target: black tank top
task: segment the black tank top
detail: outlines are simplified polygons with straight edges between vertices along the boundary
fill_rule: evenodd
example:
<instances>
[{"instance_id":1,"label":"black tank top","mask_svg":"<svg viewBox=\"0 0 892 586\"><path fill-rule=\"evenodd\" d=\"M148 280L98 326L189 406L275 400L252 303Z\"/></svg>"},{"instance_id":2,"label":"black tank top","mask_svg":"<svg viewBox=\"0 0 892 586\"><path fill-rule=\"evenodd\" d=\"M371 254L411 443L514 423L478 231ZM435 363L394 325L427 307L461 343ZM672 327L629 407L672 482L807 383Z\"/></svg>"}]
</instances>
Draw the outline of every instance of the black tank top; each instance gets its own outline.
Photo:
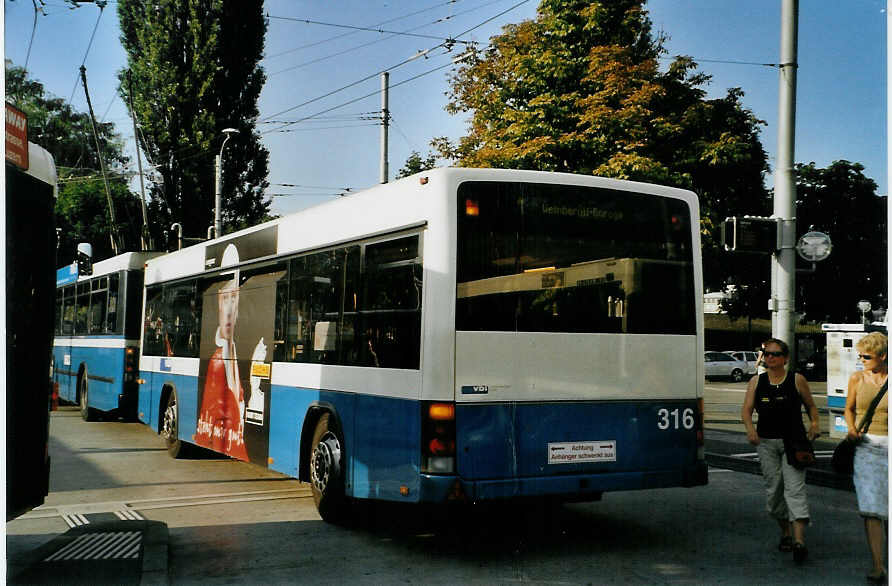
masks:
<instances>
[{"instance_id":1,"label":"black tank top","mask_svg":"<svg viewBox=\"0 0 892 586\"><path fill-rule=\"evenodd\" d=\"M795 373L790 371L779 385L775 385L770 382L767 373L760 373L755 393L755 409L759 415L757 426L757 433L761 438L774 439L783 438L786 431L790 429L791 423L795 418L795 413L801 412L802 401L795 384Z\"/></svg>"}]
</instances>

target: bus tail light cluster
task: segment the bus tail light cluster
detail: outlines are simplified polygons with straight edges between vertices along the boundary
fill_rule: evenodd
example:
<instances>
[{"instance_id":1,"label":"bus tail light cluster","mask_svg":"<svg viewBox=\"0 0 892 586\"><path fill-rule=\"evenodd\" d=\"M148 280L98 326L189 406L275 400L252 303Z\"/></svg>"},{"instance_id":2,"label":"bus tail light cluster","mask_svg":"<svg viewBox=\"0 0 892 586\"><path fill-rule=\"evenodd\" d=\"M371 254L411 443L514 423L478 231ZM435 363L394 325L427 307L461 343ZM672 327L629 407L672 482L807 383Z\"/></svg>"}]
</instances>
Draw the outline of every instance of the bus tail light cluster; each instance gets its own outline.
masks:
<instances>
[{"instance_id":1,"label":"bus tail light cluster","mask_svg":"<svg viewBox=\"0 0 892 586\"><path fill-rule=\"evenodd\" d=\"M138 352L138 348L134 346L129 346L125 348L124 375L124 382L133 382L136 380L138 372L138 363L139 357Z\"/></svg>"},{"instance_id":2,"label":"bus tail light cluster","mask_svg":"<svg viewBox=\"0 0 892 586\"><path fill-rule=\"evenodd\" d=\"M422 406L422 472L433 474L455 474L456 431L455 426L455 403L425 402Z\"/></svg>"}]
</instances>

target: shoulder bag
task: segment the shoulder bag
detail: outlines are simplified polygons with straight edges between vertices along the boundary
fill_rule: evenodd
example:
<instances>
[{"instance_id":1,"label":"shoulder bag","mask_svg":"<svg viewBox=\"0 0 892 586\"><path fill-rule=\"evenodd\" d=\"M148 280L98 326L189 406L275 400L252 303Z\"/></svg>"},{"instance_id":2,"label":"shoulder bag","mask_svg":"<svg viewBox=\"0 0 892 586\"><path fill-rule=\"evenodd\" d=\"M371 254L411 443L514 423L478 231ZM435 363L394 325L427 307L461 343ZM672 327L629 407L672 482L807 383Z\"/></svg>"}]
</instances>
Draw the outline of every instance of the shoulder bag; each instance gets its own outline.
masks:
<instances>
[{"instance_id":1,"label":"shoulder bag","mask_svg":"<svg viewBox=\"0 0 892 586\"><path fill-rule=\"evenodd\" d=\"M786 457L789 464L798 469L803 469L815 463L816 459L812 442L808 438L805 428L802 422L801 409L801 400L796 403L796 407L790 409L792 415L792 419L788 434L783 438ZM793 377L795 387L795 372L791 370L787 375ZM798 397L798 388L796 391Z\"/></svg>"},{"instance_id":2,"label":"shoulder bag","mask_svg":"<svg viewBox=\"0 0 892 586\"><path fill-rule=\"evenodd\" d=\"M855 448L861 439L851 439L847 437L835 447L832 457L831 463L834 470L841 475L852 475L853 473ZM888 382L886 380L869 406L861 422L856 429L860 433L866 433L871 423L874 412L878 404L887 390Z\"/></svg>"}]
</instances>

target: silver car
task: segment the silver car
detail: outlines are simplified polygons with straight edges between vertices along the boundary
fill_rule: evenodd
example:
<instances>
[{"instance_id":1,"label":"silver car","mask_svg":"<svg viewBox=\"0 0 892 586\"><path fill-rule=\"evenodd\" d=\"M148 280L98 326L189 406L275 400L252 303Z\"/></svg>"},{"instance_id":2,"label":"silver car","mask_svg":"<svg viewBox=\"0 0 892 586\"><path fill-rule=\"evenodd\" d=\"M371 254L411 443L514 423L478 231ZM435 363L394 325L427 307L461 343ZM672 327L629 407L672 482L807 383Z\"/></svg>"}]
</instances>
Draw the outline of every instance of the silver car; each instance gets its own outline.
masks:
<instances>
[{"instance_id":1,"label":"silver car","mask_svg":"<svg viewBox=\"0 0 892 586\"><path fill-rule=\"evenodd\" d=\"M737 360L745 362L747 366L745 373L752 375L757 373L758 365L757 361L758 353L754 351L725 351L725 353L730 355Z\"/></svg>"},{"instance_id":2,"label":"silver car","mask_svg":"<svg viewBox=\"0 0 892 586\"><path fill-rule=\"evenodd\" d=\"M707 379L712 378L729 378L736 382L742 381L747 371L747 363L736 359L732 356L724 352L707 351L705 354L705 375Z\"/></svg>"}]
</instances>

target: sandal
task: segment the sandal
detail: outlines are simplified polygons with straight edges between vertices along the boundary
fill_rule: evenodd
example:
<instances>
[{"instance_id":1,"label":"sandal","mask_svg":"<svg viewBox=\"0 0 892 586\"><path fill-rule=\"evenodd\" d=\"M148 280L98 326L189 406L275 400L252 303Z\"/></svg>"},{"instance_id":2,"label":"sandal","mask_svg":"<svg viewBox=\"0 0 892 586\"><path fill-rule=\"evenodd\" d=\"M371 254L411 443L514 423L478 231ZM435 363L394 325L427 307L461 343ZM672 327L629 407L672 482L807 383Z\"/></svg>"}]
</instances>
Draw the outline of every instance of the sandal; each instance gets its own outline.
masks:
<instances>
[{"instance_id":1,"label":"sandal","mask_svg":"<svg viewBox=\"0 0 892 586\"><path fill-rule=\"evenodd\" d=\"M780 540L778 547L778 550L782 552L788 552L792 551L793 545L792 536L783 536Z\"/></svg>"},{"instance_id":2,"label":"sandal","mask_svg":"<svg viewBox=\"0 0 892 586\"><path fill-rule=\"evenodd\" d=\"M808 550L803 543L796 542L793 546L793 557L796 564L802 564L806 559L808 555Z\"/></svg>"},{"instance_id":3,"label":"sandal","mask_svg":"<svg viewBox=\"0 0 892 586\"><path fill-rule=\"evenodd\" d=\"M885 571L875 572L877 571L872 571L866 576L867 582L874 584L885 584L887 580L887 576Z\"/></svg>"}]
</instances>

